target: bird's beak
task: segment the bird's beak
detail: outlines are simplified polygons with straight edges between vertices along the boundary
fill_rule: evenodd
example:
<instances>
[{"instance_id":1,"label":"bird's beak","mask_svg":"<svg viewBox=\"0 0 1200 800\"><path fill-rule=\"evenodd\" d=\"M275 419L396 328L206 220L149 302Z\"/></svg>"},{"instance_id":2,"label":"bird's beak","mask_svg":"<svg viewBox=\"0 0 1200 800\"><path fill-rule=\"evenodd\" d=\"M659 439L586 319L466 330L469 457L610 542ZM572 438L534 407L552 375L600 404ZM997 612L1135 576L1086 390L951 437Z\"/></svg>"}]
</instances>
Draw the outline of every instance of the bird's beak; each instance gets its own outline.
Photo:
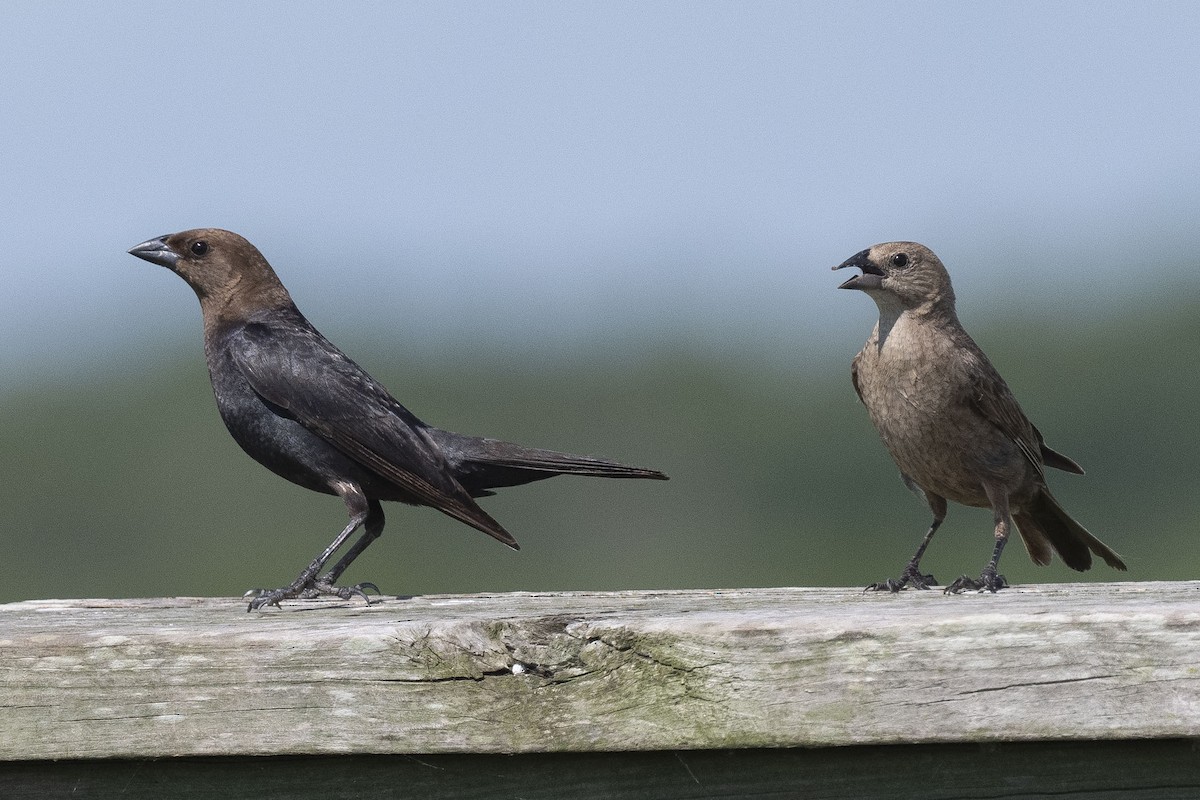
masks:
<instances>
[{"instance_id":1,"label":"bird's beak","mask_svg":"<svg viewBox=\"0 0 1200 800\"><path fill-rule=\"evenodd\" d=\"M139 244L128 250L130 254L156 264L173 270L180 257L166 242L167 236L162 236Z\"/></svg>"},{"instance_id":2,"label":"bird's beak","mask_svg":"<svg viewBox=\"0 0 1200 800\"><path fill-rule=\"evenodd\" d=\"M864 250L832 269L837 270L848 267L856 267L863 271L861 275L854 276L842 283L838 288L843 289L874 290L882 288L882 281L885 276L883 271L870 260L870 250Z\"/></svg>"}]
</instances>

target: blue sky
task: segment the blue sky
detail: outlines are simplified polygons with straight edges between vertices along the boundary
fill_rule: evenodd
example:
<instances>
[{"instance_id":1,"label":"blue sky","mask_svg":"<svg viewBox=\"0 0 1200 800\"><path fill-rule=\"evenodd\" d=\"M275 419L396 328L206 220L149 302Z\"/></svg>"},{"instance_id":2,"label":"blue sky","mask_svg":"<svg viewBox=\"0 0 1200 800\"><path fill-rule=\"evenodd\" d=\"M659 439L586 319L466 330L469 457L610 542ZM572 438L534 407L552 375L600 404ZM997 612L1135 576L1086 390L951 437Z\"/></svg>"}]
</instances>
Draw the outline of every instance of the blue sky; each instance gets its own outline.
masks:
<instances>
[{"instance_id":1,"label":"blue sky","mask_svg":"<svg viewBox=\"0 0 1200 800\"><path fill-rule=\"evenodd\" d=\"M943 256L954 277L965 318L1030 303L1090 314L1108 302L1195 292L1200 127L1200 4L1004 3L394 3L114 3L10 3L0 33L0 366L11 383L65 365L199 341L198 308L189 290L174 276L125 254L127 248L154 235L207 224L237 230L263 249L308 315L332 337L373 328L391 345L459 339L537 343L690 326L698 336L826 346L848 358L869 327L873 309L838 295L829 267L874 242L900 238L922 241ZM844 325L853 344L813 336Z\"/></svg>"}]
</instances>

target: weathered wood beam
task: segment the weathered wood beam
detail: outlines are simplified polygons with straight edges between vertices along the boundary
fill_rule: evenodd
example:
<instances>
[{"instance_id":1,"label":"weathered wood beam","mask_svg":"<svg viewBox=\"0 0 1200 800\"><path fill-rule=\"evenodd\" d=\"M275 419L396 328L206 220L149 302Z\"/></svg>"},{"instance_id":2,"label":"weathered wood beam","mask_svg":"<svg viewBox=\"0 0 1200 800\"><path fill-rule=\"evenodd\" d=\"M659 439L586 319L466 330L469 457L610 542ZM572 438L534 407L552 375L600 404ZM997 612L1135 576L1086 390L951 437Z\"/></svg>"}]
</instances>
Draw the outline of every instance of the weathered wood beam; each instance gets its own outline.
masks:
<instances>
[{"instance_id":1,"label":"weathered wood beam","mask_svg":"<svg viewBox=\"0 0 1200 800\"><path fill-rule=\"evenodd\" d=\"M1165 738L1200 736L1200 582L1016 586L994 595L943 596L940 592L864 593L856 589L762 589L711 591L524 593L383 599L373 605L327 600L297 601L250 615L236 599L44 600L0 605L0 760L320 754L585 752L909 743Z\"/></svg>"}]
</instances>

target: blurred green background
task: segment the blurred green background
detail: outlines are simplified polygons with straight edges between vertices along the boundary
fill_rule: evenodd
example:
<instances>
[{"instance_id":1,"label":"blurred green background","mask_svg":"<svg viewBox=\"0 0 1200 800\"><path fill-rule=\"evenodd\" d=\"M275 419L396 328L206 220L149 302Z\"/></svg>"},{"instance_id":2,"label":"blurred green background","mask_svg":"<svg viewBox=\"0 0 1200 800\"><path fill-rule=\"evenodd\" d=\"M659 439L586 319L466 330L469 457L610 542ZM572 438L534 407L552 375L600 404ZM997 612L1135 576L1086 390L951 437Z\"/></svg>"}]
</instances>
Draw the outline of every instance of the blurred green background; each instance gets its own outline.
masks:
<instances>
[{"instance_id":1,"label":"blurred green background","mask_svg":"<svg viewBox=\"0 0 1200 800\"><path fill-rule=\"evenodd\" d=\"M875 242L910 238L934 248L953 275L961 316L1053 447L1081 462L1088 475L1051 474L1051 488L1070 512L1129 561L1128 575L1098 567L1086 580L1197 578L1197 348L1199 332L1200 4L967 3L627 2L320 3L99 1L73 4L8 3L0 32L0 486L0 600L72 596L233 594L289 582L345 523L341 501L288 485L242 454L219 422L204 366L196 298L177 277L124 253L149 237L202 225L234 229L261 249L314 323L424 420L441 427L663 468L669 483L553 478L482 501L523 545L519 554L431 510L389 505L387 530L346 576L398 594L513 589L862 585L898 574L930 522L922 502L905 491L853 392L847 370L877 316L868 297L840 291L830 267ZM989 512L954 508L923 564L944 582L981 569L992 549ZM1014 544L1001 567L1012 582L1079 580L1061 565L1036 569Z\"/></svg>"},{"instance_id":2,"label":"blurred green background","mask_svg":"<svg viewBox=\"0 0 1200 800\"><path fill-rule=\"evenodd\" d=\"M349 581L373 580L388 594L484 591L863 584L899 573L929 521L923 504L903 488L850 385L847 366L875 319L875 305L858 293L837 293L830 279L829 300L844 305L844 318L825 339L786 351L697 348L683 332L662 332L574 347L552 358L489 346L404 355L402 332L388 329L339 343L432 425L660 467L671 475L669 483L560 478L503 491L483 504L516 535L524 549L516 553L434 511L388 503L386 533L351 567ZM198 323L194 342L142 352L119 367L80 379L47 379L0 397L0 476L7 527L3 600L81 596L227 595L288 582L345 523L341 501L305 491L277 478L240 452L218 418L200 351ZM1194 358L1200 338L1194 301L1132 303L1083 316L1006 310L1004 319L965 320L1052 444L1086 466L1086 477L1051 472L1051 487L1070 512L1127 558L1131 572L1122 576L1101 565L1083 576L1060 565L1035 568L1017 543L1007 551L1003 569L1012 582L1196 578L1200 569L1194 538L1200 526L1194 397L1200 389ZM942 580L979 571L991 551L989 512L955 506L923 564Z\"/></svg>"}]
</instances>

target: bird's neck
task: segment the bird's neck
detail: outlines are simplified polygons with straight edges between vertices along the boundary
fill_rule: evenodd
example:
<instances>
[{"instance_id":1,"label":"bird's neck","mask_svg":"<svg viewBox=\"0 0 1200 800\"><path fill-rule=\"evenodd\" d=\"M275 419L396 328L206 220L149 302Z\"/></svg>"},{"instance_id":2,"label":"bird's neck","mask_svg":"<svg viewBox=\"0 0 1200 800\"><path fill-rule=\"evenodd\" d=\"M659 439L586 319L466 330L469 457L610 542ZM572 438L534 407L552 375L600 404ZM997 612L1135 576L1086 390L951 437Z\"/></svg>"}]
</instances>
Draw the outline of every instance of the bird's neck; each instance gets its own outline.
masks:
<instances>
[{"instance_id":1,"label":"bird's neck","mask_svg":"<svg viewBox=\"0 0 1200 800\"><path fill-rule=\"evenodd\" d=\"M928 325L937 326L941 324L955 322L956 316L952 305L948 309L944 304L935 302L924 303L915 307L907 307L889 297L880 297L876 299L879 310L879 315L875 335L877 346L881 349L896 329L902 330L910 325Z\"/></svg>"},{"instance_id":2,"label":"bird's neck","mask_svg":"<svg viewBox=\"0 0 1200 800\"><path fill-rule=\"evenodd\" d=\"M875 335L877 346L882 348L896 326L908 311L897 298L889 293L872 293L879 310L879 317L876 328Z\"/></svg>"},{"instance_id":3,"label":"bird's neck","mask_svg":"<svg viewBox=\"0 0 1200 800\"><path fill-rule=\"evenodd\" d=\"M251 282L240 277L218 291L199 296L206 335L211 335L244 321L254 314L275 309L296 309L287 289L276 279Z\"/></svg>"}]
</instances>

